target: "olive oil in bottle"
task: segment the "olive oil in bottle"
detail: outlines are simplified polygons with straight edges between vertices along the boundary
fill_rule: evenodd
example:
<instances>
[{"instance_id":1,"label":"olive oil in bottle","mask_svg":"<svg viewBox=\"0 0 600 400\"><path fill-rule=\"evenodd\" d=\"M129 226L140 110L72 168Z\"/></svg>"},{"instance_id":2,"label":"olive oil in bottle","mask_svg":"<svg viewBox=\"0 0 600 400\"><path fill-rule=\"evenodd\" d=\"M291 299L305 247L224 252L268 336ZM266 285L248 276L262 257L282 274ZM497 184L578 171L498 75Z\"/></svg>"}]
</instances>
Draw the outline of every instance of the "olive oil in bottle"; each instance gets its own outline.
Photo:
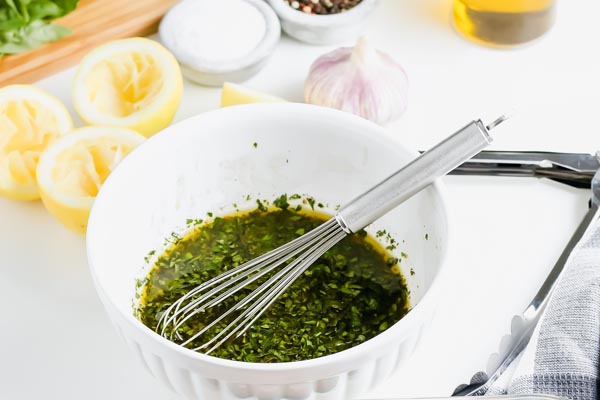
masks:
<instances>
[{"instance_id":1,"label":"olive oil in bottle","mask_svg":"<svg viewBox=\"0 0 600 400\"><path fill-rule=\"evenodd\" d=\"M453 21L458 31L469 39L477 43L497 47L509 47L529 42L538 38L548 31L554 22L555 6L555 0L454 0L453 7Z\"/></svg>"}]
</instances>

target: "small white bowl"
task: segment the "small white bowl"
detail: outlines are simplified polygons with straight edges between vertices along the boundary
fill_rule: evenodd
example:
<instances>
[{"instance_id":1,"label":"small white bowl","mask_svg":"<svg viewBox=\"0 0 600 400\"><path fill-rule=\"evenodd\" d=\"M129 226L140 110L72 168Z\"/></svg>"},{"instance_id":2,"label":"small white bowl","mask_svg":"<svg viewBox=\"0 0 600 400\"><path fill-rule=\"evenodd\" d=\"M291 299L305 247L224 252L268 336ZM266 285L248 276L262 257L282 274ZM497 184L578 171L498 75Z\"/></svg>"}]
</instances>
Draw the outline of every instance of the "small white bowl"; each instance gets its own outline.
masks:
<instances>
[{"instance_id":1,"label":"small white bowl","mask_svg":"<svg viewBox=\"0 0 600 400\"><path fill-rule=\"evenodd\" d=\"M378 0L362 0L361 3L350 9L341 13L325 15L308 14L293 8L285 0L267 0L280 18L283 30L290 36L301 41L312 44L323 45L331 45L341 43L345 43L357 39L364 30L366 24L367 18L376 7Z\"/></svg>"},{"instance_id":2,"label":"small white bowl","mask_svg":"<svg viewBox=\"0 0 600 400\"><path fill-rule=\"evenodd\" d=\"M208 86L220 86L225 82L243 82L258 72L264 65L273 52L280 38L281 27L277 16L270 7L261 0L234 0L247 3L258 10L265 22L265 34L254 49L245 55L230 59L210 60L180 42L180 36L185 29L185 25L194 23L191 16L198 13L204 3L212 3L216 0L184 0L171 8L163 18L159 26L159 33L161 41L175 56L179 62L184 76L194 82ZM238 35L244 33L241 28L230 23L218 27L212 34L209 40L219 40L220 35L229 30Z\"/></svg>"},{"instance_id":3,"label":"small white bowl","mask_svg":"<svg viewBox=\"0 0 600 400\"><path fill-rule=\"evenodd\" d=\"M234 202L242 208L245 197L273 199L283 193L307 193L331 207L345 203L390 174L416 156L386 134L382 128L366 120L344 112L310 105L287 103L264 103L224 108L202 114L173 125L149 139L130 154L107 179L93 206L87 232L87 249L90 268L97 291L112 321L142 363L153 375L187 399L233 400L250 398L263 400L296 399L345 400L371 388L385 378L409 357L431 319L440 295L440 282L447 271L444 265L449 236L442 184L437 182L375 222L367 230L373 233L383 228L401 243L394 254L408 253L400 264L410 290L411 312L386 331L360 345L332 355L304 361L268 364L231 361L200 354L172 343L145 326L134 315L133 306L136 302L136 280L145 277L150 267L144 260L149 251L159 249L172 232L185 232L187 218L204 218L207 212L226 212Z\"/></svg>"}]
</instances>

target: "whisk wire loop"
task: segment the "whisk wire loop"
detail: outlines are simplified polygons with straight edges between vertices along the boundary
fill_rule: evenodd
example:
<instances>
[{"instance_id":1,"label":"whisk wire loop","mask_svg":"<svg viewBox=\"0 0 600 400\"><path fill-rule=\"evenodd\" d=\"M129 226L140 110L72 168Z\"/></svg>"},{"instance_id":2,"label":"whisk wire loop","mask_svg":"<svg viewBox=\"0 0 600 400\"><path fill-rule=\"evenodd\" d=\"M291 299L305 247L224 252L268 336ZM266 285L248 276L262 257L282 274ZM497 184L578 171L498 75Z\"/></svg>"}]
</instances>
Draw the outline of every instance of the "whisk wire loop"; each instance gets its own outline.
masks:
<instances>
[{"instance_id":1,"label":"whisk wire loop","mask_svg":"<svg viewBox=\"0 0 600 400\"><path fill-rule=\"evenodd\" d=\"M336 243L347 235L336 219L332 218L323 224L287 244L239 266L198 286L172 304L162 315L157 326L163 336L180 341L182 346L186 347L233 313L239 311L258 298L256 302L248 307L230 323L210 340L193 350L202 350L218 341L206 354L211 352L236 333L241 337L247 330L277 298L288 287L317 259ZM194 316L232 296L244 288L291 260L288 264L253 291L199 331L184 340L179 332L180 328ZM314 248L314 241L318 241L322 244ZM268 293L262 294L270 289Z\"/></svg>"},{"instance_id":2,"label":"whisk wire loop","mask_svg":"<svg viewBox=\"0 0 600 400\"><path fill-rule=\"evenodd\" d=\"M202 350L218 340L219 341L204 353L209 354L220 346L230 338L237 333L237 337L242 336L271 305L276 301L280 294L284 291L311 265L328 250L347 235L337 223L321 238L323 241L319 246L311 248L289 264L248 296L242 301L228 311L236 310L244 306L266 290L272 289L261 296L258 300L245 310L232 322L208 342L193 350Z\"/></svg>"},{"instance_id":3,"label":"whisk wire loop","mask_svg":"<svg viewBox=\"0 0 600 400\"><path fill-rule=\"evenodd\" d=\"M175 323L176 316L191 310L199 305L195 303L190 303L181 308L184 303L190 299L192 299L203 291L223 281L228 281L231 276L240 275L233 278L229 284L232 284L251 274L256 266L261 264L263 261L268 260L272 257L276 257L297 246L299 237L297 239L269 252L205 282L199 285L174 302L163 314L159 320L157 327L157 331L162 325L161 335L165 337L167 328L171 323ZM248 273L242 274L243 272L249 270Z\"/></svg>"}]
</instances>

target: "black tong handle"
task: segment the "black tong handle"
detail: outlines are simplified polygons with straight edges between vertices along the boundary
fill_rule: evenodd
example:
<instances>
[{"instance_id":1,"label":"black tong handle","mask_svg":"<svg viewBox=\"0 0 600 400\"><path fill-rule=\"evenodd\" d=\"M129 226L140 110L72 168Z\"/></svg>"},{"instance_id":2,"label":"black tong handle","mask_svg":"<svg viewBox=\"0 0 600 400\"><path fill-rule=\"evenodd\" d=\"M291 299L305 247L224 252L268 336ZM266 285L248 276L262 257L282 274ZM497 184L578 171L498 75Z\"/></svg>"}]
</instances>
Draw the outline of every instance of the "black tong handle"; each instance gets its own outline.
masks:
<instances>
[{"instance_id":1,"label":"black tong handle","mask_svg":"<svg viewBox=\"0 0 600 400\"><path fill-rule=\"evenodd\" d=\"M451 172L454 175L473 175L547 178L577 188L590 188L591 181L595 173L600 167L600 151L594 155L588 154L570 153L498 151L483 151Z\"/></svg>"}]
</instances>

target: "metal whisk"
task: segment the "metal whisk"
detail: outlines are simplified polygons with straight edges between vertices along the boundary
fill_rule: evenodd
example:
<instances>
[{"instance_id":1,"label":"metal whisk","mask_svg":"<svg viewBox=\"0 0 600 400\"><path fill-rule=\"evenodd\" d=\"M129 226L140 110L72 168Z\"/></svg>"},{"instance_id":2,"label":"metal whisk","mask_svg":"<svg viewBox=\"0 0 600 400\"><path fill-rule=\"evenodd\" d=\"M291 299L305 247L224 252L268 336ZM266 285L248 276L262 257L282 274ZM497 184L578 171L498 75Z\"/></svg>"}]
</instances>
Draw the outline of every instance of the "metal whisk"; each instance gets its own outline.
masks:
<instances>
[{"instance_id":1,"label":"metal whisk","mask_svg":"<svg viewBox=\"0 0 600 400\"><path fill-rule=\"evenodd\" d=\"M336 215L315 229L278 248L203 283L193 289L173 303L161 316L157 326L157 332L185 347L198 339L227 317L235 318L211 338L193 349L209 354L233 336L239 337L244 334L275 300L313 263L328 250L346 236L363 228L420 191L485 148L493 140L488 132L508 118L504 115L486 126L479 120L470 123L340 209ZM249 294L199 331L184 339L178 330L192 317L218 304L273 271L281 268Z\"/></svg>"}]
</instances>

